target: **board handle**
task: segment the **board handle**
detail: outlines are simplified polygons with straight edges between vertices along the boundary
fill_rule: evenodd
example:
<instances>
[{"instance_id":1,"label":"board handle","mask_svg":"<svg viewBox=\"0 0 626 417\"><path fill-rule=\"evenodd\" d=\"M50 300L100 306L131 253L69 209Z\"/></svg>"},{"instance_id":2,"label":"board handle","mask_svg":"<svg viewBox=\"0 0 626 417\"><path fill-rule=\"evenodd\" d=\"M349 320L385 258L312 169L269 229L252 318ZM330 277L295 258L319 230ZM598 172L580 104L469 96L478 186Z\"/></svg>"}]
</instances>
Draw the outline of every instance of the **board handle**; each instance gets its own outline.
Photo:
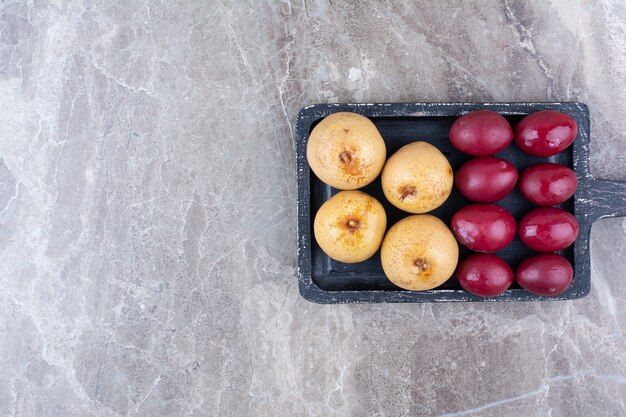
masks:
<instances>
[{"instance_id":1,"label":"board handle","mask_svg":"<svg viewBox=\"0 0 626 417\"><path fill-rule=\"evenodd\" d=\"M626 217L626 182L603 180L594 180L590 181L590 186L589 190L591 198L586 201L588 210L593 220L609 217Z\"/></svg>"}]
</instances>

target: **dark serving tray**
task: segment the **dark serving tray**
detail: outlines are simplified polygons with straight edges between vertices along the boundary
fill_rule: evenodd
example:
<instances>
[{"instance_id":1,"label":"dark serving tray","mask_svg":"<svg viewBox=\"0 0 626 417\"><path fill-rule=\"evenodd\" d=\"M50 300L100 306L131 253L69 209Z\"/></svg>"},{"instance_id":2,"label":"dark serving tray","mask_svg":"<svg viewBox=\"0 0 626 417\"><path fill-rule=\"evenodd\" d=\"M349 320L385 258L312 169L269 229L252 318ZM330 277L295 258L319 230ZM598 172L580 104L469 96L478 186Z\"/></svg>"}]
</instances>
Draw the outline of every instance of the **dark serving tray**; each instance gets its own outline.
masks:
<instances>
[{"instance_id":1,"label":"dark serving tray","mask_svg":"<svg viewBox=\"0 0 626 417\"><path fill-rule=\"evenodd\" d=\"M590 291L590 260L589 241L591 224L599 218L626 215L626 182L596 180L591 176L589 164L589 109L583 103L398 103L394 104L318 104L303 108L298 114L295 133L297 174L298 240L298 271L300 294L308 300L320 303L390 302L512 301L535 300L564 300L584 297ZM513 126L527 114L546 109L562 111L576 119L579 131L573 145L560 154L549 158L539 158L525 154L513 144L496 155L513 163L520 171L533 164L547 161L559 163L573 168L578 175L578 189L573 198L560 206L573 213L579 222L580 234L574 245L560 252L573 264L575 273L573 282L569 289L558 296L540 297L521 289L516 283L504 293L496 297L484 298L473 295L462 289L454 276L441 286L429 291L414 292L401 289L386 279L381 266L379 252L366 262L347 264L334 261L324 254L313 238L312 221L319 207L337 191L319 180L311 171L306 158L306 146L311 129L324 117L332 113L343 111L359 113L371 119L379 130L386 143L388 156L407 143L419 140L433 144L447 156L454 170L471 157L453 149L448 138L449 129L456 117L477 109L490 109L503 115ZM384 198L379 178L362 190L377 198L386 209L389 227L408 214L393 206ZM511 212L517 221L534 206L522 197L517 188L508 196L497 203ZM460 207L471 203L454 189L449 199L432 213L449 225L451 217ZM498 254L513 267L533 252L517 238ZM460 245L460 261L470 252Z\"/></svg>"}]
</instances>

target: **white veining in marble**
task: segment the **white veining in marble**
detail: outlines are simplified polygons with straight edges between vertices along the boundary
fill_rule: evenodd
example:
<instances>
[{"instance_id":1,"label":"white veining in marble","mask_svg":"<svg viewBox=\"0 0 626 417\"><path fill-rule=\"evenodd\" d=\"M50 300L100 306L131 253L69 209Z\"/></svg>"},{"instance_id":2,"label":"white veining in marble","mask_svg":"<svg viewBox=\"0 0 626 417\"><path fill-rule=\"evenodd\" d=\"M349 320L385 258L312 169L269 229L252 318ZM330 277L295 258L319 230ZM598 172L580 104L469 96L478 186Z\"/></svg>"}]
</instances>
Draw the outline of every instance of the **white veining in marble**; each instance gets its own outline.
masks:
<instances>
[{"instance_id":1,"label":"white veining in marble","mask_svg":"<svg viewBox=\"0 0 626 417\"><path fill-rule=\"evenodd\" d=\"M293 122L300 107L319 102L476 101L584 101L592 110L591 158L594 176L626 181L626 50L626 6L622 0L437 2L233 1L142 2L5 0L0 5L0 416L512 416L626 416L626 229L625 219L602 220L592 230L592 293L585 299L571 302L471 305L316 305L299 298L296 279L295 180Z\"/></svg>"}]
</instances>

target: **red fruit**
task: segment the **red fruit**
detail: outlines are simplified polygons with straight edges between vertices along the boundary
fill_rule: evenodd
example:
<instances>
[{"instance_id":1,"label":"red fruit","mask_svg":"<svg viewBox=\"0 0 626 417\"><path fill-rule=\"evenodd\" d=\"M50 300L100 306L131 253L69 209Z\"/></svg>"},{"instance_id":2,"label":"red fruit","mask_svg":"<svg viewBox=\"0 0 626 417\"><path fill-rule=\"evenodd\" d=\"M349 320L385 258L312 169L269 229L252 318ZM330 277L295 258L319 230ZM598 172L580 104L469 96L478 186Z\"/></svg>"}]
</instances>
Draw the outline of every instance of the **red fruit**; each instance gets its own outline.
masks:
<instances>
[{"instance_id":1,"label":"red fruit","mask_svg":"<svg viewBox=\"0 0 626 417\"><path fill-rule=\"evenodd\" d=\"M473 294L487 297L499 295L508 289L513 281L513 272L509 265L503 260L497 256L492 254L472 254L459 264L455 275L464 289Z\"/></svg>"},{"instance_id":2,"label":"red fruit","mask_svg":"<svg viewBox=\"0 0 626 417\"><path fill-rule=\"evenodd\" d=\"M577 189L577 180L576 173L571 169L563 165L552 163L541 163L530 167L523 171L520 177L519 186L520 192L531 202L537 205L544 206L553 206L562 203L571 197Z\"/></svg>"},{"instance_id":3,"label":"red fruit","mask_svg":"<svg viewBox=\"0 0 626 417\"><path fill-rule=\"evenodd\" d=\"M530 114L522 119L515 128L515 141L517 146L523 151L532 155L544 157L555 155L567 148L574 140L577 134L577 124L575 120L568 115L557 111L547 110Z\"/></svg>"},{"instance_id":4,"label":"red fruit","mask_svg":"<svg viewBox=\"0 0 626 417\"><path fill-rule=\"evenodd\" d=\"M562 256L557 254L550 253L548 254L539 254L528 258L521 262L516 271L515 277L520 286L525 289L534 294L542 296L551 296L559 294L566 290L571 284L573 277L573 268L569 261Z\"/></svg>"},{"instance_id":5,"label":"red fruit","mask_svg":"<svg viewBox=\"0 0 626 417\"><path fill-rule=\"evenodd\" d=\"M538 208L530 211L523 217L519 224L519 236L523 243L534 250L542 252L552 252L561 250L569 246L574 242L578 235L579 229L578 223L573 215L559 208L549 207L551 208Z\"/></svg>"},{"instance_id":6,"label":"red fruit","mask_svg":"<svg viewBox=\"0 0 626 417\"><path fill-rule=\"evenodd\" d=\"M500 200L507 196L514 187L518 177L517 171L513 165L506 160L494 157L488 157L484 158L477 158L470 160L461 166L455 175L455 183L462 195L469 199L479 202L495 202Z\"/></svg>"},{"instance_id":7,"label":"red fruit","mask_svg":"<svg viewBox=\"0 0 626 417\"><path fill-rule=\"evenodd\" d=\"M487 253L499 251L505 247L513 240L516 230L516 221L508 211L494 204L474 204L463 207L454 214L451 222L452 230L458 241L465 246L474 251Z\"/></svg>"},{"instance_id":8,"label":"red fruit","mask_svg":"<svg viewBox=\"0 0 626 417\"><path fill-rule=\"evenodd\" d=\"M513 131L510 125L504 117L493 111L489 110L478 110L464 115L458 118L451 127L449 136L451 142L454 147L464 153L476 156L485 156L494 154L500 151L509 145L513 139Z\"/></svg>"}]
</instances>

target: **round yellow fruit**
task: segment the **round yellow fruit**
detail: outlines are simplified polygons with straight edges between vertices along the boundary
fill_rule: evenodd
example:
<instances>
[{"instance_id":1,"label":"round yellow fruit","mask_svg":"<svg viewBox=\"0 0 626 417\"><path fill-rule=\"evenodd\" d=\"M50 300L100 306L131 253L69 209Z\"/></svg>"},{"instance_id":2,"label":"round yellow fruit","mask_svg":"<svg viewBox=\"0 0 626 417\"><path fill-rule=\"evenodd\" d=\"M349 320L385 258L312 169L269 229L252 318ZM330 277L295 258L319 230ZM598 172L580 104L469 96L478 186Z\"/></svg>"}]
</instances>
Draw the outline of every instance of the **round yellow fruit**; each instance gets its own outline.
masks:
<instances>
[{"instance_id":1,"label":"round yellow fruit","mask_svg":"<svg viewBox=\"0 0 626 417\"><path fill-rule=\"evenodd\" d=\"M456 269L458 258L458 245L452 233L442 221L431 215L424 214L410 216L401 220L391 227L384 238L381 249L381 259L384 272L388 279L396 285L404 289L415 291L426 290L437 287L450 278Z\"/></svg>"},{"instance_id":2,"label":"round yellow fruit","mask_svg":"<svg viewBox=\"0 0 626 417\"><path fill-rule=\"evenodd\" d=\"M353 263L363 261L373 256L380 247L386 228L386 213L380 202L371 196L361 191L341 191L325 202L318 211L314 220L314 233L316 241L324 252L331 258L344 263Z\"/></svg>"},{"instance_id":3,"label":"round yellow fruit","mask_svg":"<svg viewBox=\"0 0 626 417\"><path fill-rule=\"evenodd\" d=\"M307 160L314 173L324 182L335 188L343 190L353 190L364 186L372 182L380 173L384 165L386 157L386 149L384 141L374 124L367 118L359 114L347 112L338 112L325 117L311 132L307 145Z\"/></svg>"},{"instance_id":4,"label":"round yellow fruit","mask_svg":"<svg viewBox=\"0 0 626 417\"><path fill-rule=\"evenodd\" d=\"M389 158L382 172L382 185L385 196L393 205L402 210L412 213L426 213L442 205L450 195L453 184L453 171L447 158L434 146L425 142L413 142L401 148Z\"/></svg>"}]
</instances>

